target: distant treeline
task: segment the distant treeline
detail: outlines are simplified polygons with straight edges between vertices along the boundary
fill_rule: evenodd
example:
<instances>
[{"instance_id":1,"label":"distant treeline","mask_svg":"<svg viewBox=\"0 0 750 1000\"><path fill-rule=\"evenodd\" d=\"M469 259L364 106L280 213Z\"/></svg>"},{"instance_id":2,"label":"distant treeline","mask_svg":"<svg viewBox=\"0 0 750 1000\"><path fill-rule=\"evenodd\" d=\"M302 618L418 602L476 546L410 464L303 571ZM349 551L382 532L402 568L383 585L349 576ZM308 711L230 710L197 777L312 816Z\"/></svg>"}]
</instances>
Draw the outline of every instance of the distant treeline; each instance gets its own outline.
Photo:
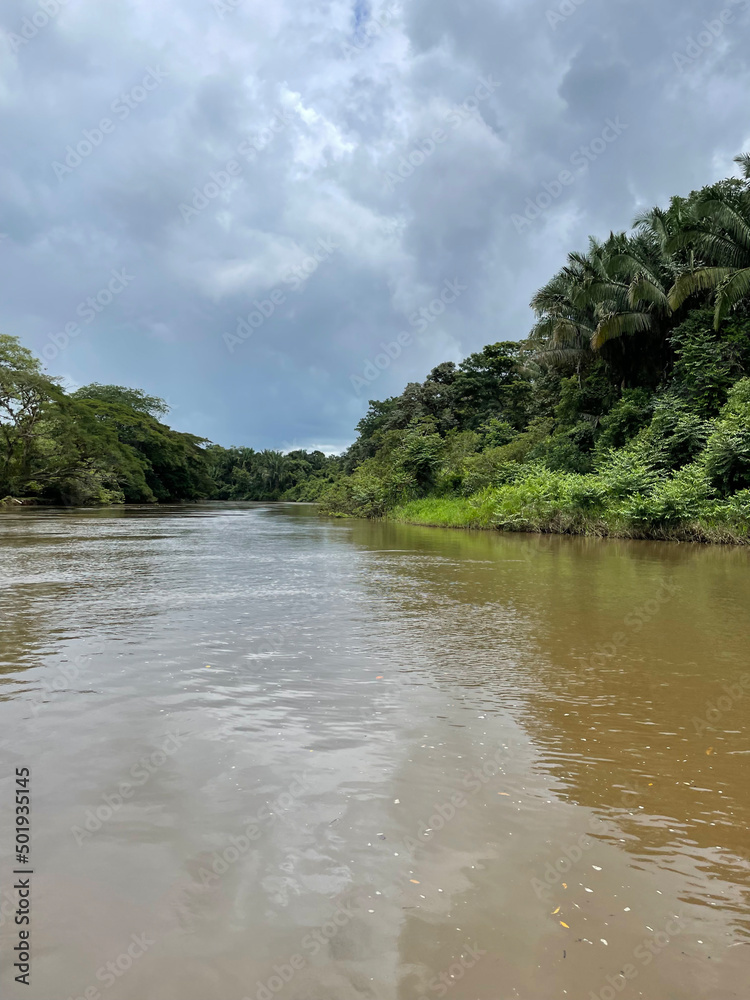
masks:
<instances>
[{"instance_id":1,"label":"distant treeline","mask_svg":"<svg viewBox=\"0 0 750 1000\"><path fill-rule=\"evenodd\" d=\"M92 384L67 394L56 379L43 373L40 361L13 337L0 334L0 500L9 498L45 503L71 505L167 502L216 499L247 500L307 499L332 482L342 462L318 452L297 451L287 454L243 448L226 449L193 435L174 431L160 420L169 410L164 400L121 386Z\"/></svg>"}]
</instances>

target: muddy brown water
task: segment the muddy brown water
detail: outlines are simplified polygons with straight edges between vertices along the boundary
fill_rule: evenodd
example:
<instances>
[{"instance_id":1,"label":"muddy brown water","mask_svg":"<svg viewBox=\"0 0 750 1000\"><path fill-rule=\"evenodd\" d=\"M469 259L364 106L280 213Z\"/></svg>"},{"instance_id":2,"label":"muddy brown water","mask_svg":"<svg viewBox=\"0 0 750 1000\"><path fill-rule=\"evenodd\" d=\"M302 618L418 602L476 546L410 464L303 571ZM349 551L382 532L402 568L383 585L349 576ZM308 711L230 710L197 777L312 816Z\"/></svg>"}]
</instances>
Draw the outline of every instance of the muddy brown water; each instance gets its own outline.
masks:
<instances>
[{"instance_id":1,"label":"muddy brown water","mask_svg":"<svg viewBox=\"0 0 750 1000\"><path fill-rule=\"evenodd\" d=\"M742 549L515 535L479 534L320 518L311 506L239 504L75 511L23 509L0 513L0 866L0 995L6 1000L245 1000L423 1000L582 1000L642 997L652 1000L719 1000L750 997L750 554ZM13 775L18 766L32 772L32 980L30 988L14 982Z\"/></svg>"}]
</instances>

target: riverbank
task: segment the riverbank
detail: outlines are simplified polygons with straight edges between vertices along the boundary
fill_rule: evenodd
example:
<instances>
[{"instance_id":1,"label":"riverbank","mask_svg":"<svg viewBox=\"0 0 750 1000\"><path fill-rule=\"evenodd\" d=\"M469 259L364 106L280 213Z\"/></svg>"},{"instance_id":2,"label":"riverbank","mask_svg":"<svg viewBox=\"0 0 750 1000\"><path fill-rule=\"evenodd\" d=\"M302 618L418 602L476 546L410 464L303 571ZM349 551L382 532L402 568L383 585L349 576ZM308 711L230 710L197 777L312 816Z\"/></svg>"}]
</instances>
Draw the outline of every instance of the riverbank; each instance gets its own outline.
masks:
<instances>
[{"instance_id":1,"label":"riverbank","mask_svg":"<svg viewBox=\"0 0 750 1000\"><path fill-rule=\"evenodd\" d=\"M427 497L400 504L384 516L386 520L422 526L476 530L621 538L726 545L750 545L749 522L727 518L726 511L717 511L711 520L700 518L672 523L637 523L613 511L588 514L547 504L547 509L519 509L512 516L507 509L503 512L499 490L485 492L474 497Z\"/></svg>"}]
</instances>

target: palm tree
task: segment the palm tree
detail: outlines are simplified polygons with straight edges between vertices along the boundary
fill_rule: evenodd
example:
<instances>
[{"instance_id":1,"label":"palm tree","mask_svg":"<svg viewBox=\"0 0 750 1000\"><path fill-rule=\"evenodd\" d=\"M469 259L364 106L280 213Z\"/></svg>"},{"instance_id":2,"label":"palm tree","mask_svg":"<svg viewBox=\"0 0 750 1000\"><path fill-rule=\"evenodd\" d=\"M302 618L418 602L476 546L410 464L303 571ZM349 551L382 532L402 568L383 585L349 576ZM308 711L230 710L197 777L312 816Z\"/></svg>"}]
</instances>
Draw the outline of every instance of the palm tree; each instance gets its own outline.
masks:
<instances>
[{"instance_id":1,"label":"palm tree","mask_svg":"<svg viewBox=\"0 0 750 1000\"><path fill-rule=\"evenodd\" d=\"M591 342L594 349L599 350L611 340L640 333L662 336L671 311L666 295L672 276L669 259L664 255L659 234L653 230L648 220L635 220L638 227L632 236L623 233L613 234L598 249L598 275L583 293L588 301L596 306L597 324Z\"/></svg>"},{"instance_id":2,"label":"palm tree","mask_svg":"<svg viewBox=\"0 0 750 1000\"><path fill-rule=\"evenodd\" d=\"M665 233L669 229L665 213L653 210L636 221L637 230L633 236L612 233L604 243L590 238L588 253L570 253L567 266L536 294L531 304L539 319L531 333L530 340L545 345L542 353L554 360L579 356L589 350L600 351L609 341L638 333L662 334L671 312L666 293L676 274L675 265L664 249Z\"/></svg>"},{"instance_id":3,"label":"palm tree","mask_svg":"<svg viewBox=\"0 0 750 1000\"><path fill-rule=\"evenodd\" d=\"M735 306L750 293L750 187L747 183L750 178L750 154L743 154L734 159L742 169L744 180L730 179L703 189L692 204L690 223L670 242L676 250L692 246L700 263L679 276L669 293L669 302L673 310L678 309L690 296L702 292L714 292L714 327L718 330L722 321Z\"/></svg>"},{"instance_id":4,"label":"palm tree","mask_svg":"<svg viewBox=\"0 0 750 1000\"><path fill-rule=\"evenodd\" d=\"M538 318L529 335L529 342L535 346L540 360L559 364L574 363L578 369L584 356L591 353L591 340L596 324L593 310L579 307L576 300L579 288L583 283L586 264L581 255L570 254L566 266L536 293L530 304Z\"/></svg>"}]
</instances>

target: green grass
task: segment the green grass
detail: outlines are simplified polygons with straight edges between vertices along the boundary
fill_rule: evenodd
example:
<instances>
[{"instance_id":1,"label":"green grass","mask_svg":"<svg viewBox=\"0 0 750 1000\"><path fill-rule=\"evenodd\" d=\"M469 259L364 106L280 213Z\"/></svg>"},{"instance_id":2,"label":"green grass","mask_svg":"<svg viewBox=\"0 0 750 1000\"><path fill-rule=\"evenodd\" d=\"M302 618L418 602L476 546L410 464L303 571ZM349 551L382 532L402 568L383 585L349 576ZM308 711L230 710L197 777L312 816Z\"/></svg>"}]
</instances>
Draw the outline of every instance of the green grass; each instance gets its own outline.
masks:
<instances>
[{"instance_id":1,"label":"green grass","mask_svg":"<svg viewBox=\"0 0 750 1000\"><path fill-rule=\"evenodd\" d=\"M750 541L746 517L723 518L700 516L674 522L644 523L624 518L621 512L610 509L590 512L580 509L561 509L560 502L531 503L529 497L519 493L518 488L507 487L498 489L488 489L470 497L429 496L404 503L390 510L386 516L388 520L424 526L484 530L495 530L581 535L705 543L747 545Z\"/></svg>"},{"instance_id":2,"label":"green grass","mask_svg":"<svg viewBox=\"0 0 750 1000\"><path fill-rule=\"evenodd\" d=\"M486 530L496 527L493 522L496 502L496 498L488 490L469 498L457 497L428 497L407 502L389 512L387 519L430 526L482 529Z\"/></svg>"}]
</instances>

